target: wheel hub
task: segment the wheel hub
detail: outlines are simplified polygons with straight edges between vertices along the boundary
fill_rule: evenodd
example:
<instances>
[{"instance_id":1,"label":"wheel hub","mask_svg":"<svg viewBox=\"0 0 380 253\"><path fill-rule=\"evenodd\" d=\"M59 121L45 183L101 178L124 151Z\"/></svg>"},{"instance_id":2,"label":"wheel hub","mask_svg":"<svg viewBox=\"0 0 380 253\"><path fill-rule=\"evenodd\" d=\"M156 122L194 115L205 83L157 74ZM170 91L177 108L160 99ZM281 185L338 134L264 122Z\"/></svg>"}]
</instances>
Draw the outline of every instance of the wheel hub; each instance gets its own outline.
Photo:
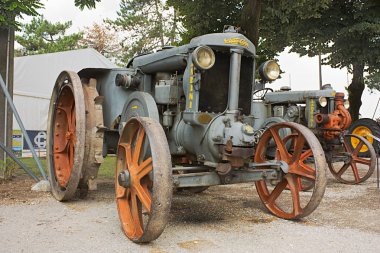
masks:
<instances>
[{"instance_id":1,"label":"wheel hub","mask_svg":"<svg viewBox=\"0 0 380 253\"><path fill-rule=\"evenodd\" d=\"M130 174L128 170L123 170L125 171L120 172L118 176L118 183L121 187L125 188L129 188L131 185L131 179Z\"/></svg>"},{"instance_id":2,"label":"wheel hub","mask_svg":"<svg viewBox=\"0 0 380 253\"><path fill-rule=\"evenodd\" d=\"M66 140L73 140L74 142L75 133L71 131L67 131L69 132L66 132L65 136Z\"/></svg>"}]
</instances>

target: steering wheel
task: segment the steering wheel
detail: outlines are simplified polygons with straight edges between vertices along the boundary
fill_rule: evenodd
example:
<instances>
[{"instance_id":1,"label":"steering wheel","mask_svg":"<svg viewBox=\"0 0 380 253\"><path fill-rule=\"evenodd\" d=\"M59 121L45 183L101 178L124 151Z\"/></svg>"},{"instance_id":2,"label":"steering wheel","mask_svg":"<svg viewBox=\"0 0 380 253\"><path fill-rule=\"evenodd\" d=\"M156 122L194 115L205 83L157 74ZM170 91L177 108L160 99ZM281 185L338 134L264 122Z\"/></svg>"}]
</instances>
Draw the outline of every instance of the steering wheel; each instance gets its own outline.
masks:
<instances>
[{"instance_id":1,"label":"steering wheel","mask_svg":"<svg viewBox=\"0 0 380 253\"><path fill-rule=\"evenodd\" d=\"M252 95L254 101L255 100L263 100L265 96L269 91L272 92L273 92L273 89L269 88L264 88L256 90L255 90Z\"/></svg>"}]
</instances>

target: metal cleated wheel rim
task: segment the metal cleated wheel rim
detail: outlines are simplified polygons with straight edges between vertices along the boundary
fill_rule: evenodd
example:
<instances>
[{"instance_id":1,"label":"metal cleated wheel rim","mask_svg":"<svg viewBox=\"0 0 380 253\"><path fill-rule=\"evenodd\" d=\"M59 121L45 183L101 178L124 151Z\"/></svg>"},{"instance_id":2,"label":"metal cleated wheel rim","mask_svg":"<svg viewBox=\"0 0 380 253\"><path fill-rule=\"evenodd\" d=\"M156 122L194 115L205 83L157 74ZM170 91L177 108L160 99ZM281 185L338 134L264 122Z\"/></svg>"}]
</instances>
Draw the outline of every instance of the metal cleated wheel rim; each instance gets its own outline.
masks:
<instances>
[{"instance_id":1,"label":"metal cleated wheel rim","mask_svg":"<svg viewBox=\"0 0 380 253\"><path fill-rule=\"evenodd\" d=\"M52 192L56 199L61 201L70 199L74 196L80 179L84 152L85 130L85 112L84 97L81 82L78 75L74 72L68 71L63 71L59 76L56 82L53 92L49 110L48 129L47 152L47 164L50 184L52 188Z\"/></svg>"},{"instance_id":2,"label":"metal cleated wheel rim","mask_svg":"<svg viewBox=\"0 0 380 253\"><path fill-rule=\"evenodd\" d=\"M373 174L376 164L376 154L374 149L370 142L365 138L361 136L352 134L348 134L344 136L343 146L343 150L334 155L338 157L344 158L344 163L340 162L334 163L330 161L328 163L330 171L332 174L339 182L347 184L358 184L363 182L367 180ZM359 154L364 150L369 154L365 156ZM350 143L356 143L355 148L351 147ZM351 140L355 140L354 142Z\"/></svg>"},{"instance_id":3,"label":"metal cleated wheel rim","mask_svg":"<svg viewBox=\"0 0 380 253\"><path fill-rule=\"evenodd\" d=\"M103 161L103 145L104 131L105 129L103 121L103 112L102 107L103 97L100 96L96 88L97 81L94 77L89 79L82 79L82 86L85 100L86 118L86 128L83 163L82 170L82 177L79 183L80 193L80 197L82 198L86 197L89 189L89 181L92 180L92 186L96 185L95 179L96 179L100 165Z\"/></svg>"},{"instance_id":4,"label":"metal cleated wheel rim","mask_svg":"<svg viewBox=\"0 0 380 253\"><path fill-rule=\"evenodd\" d=\"M255 183L258 194L263 203L268 210L275 215L281 218L288 219L296 219L308 216L317 208L321 201L325 191L326 185L326 162L323 150L318 140L312 132L307 128L299 124L291 122L274 124L266 130L262 136L257 146L255 154L255 162L260 163L273 159L269 154L269 157L267 151L275 142L276 148L276 154L274 158L276 160L284 161L289 167L288 173L283 173L283 178L273 186L270 182L263 180ZM300 179L306 179L312 183L312 192L302 192L300 184ZM289 137L279 134L287 128L292 136ZM292 145L287 144L288 140L292 140Z\"/></svg>"},{"instance_id":5,"label":"metal cleated wheel rim","mask_svg":"<svg viewBox=\"0 0 380 253\"><path fill-rule=\"evenodd\" d=\"M164 131L159 123L154 119L143 117L130 119L126 124L119 140L115 180L116 200L121 226L125 234L130 240L140 243L149 242L159 237L163 231L168 221L172 196L172 188L171 157L166 137Z\"/></svg>"}]
</instances>

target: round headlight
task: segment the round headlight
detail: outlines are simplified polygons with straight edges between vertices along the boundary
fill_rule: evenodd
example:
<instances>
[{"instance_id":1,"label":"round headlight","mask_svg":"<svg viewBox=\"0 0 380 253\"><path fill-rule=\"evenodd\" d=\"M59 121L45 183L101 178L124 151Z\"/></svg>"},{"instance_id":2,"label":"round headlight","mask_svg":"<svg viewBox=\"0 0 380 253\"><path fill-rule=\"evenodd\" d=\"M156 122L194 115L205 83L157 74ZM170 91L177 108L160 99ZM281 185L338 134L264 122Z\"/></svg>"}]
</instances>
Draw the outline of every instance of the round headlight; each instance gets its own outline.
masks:
<instances>
[{"instance_id":1,"label":"round headlight","mask_svg":"<svg viewBox=\"0 0 380 253\"><path fill-rule=\"evenodd\" d=\"M328 102L326 97L320 97L319 99L319 103L321 107L326 107Z\"/></svg>"},{"instance_id":2,"label":"round headlight","mask_svg":"<svg viewBox=\"0 0 380 253\"><path fill-rule=\"evenodd\" d=\"M210 47L206 46L200 46L195 49L192 54L192 60L195 65L198 69L206 70L212 68L215 62L215 55L213 51Z\"/></svg>"},{"instance_id":3,"label":"round headlight","mask_svg":"<svg viewBox=\"0 0 380 253\"><path fill-rule=\"evenodd\" d=\"M279 77L280 73L280 68L278 64L273 60L271 60L264 62L259 68L259 73L262 79L263 79L266 81L273 81L277 79Z\"/></svg>"},{"instance_id":4,"label":"round headlight","mask_svg":"<svg viewBox=\"0 0 380 253\"><path fill-rule=\"evenodd\" d=\"M348 100L348 99L344 101L344 107L347 109L349 109L350 105L349 101Z\"/></svg>"}]
</instances>

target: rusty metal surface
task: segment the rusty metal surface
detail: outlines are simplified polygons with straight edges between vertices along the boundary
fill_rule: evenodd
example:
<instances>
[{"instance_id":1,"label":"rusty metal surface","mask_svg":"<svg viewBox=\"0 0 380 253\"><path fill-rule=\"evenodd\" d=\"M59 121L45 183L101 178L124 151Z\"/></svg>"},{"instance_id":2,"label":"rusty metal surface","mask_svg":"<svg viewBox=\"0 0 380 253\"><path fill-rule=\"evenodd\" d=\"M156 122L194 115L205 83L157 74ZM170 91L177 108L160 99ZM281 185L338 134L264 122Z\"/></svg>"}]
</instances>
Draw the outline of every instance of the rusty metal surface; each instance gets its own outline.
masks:
<instances>
[{"instance_id":1,"label":"rusty metal surface","mask_svg":"<svg viewBox=\"0 0 380 253\"><path fill-rule=\"evenodd\" d=\"M97 80L93 78L88 79L82 79L83 91L85 99L86 117L86 130L85 147L82 174L80 185L82 197L87 193L87 189L92 190L96 189L96 179L100 165L103 161L103 154L102 156L104 134L105 128L103 124L103 112L102 107L103 97L99 95L96 88Z\"/></svg>"},{"instance_id":2,"label":"rusty metal surface","mask_svg":"<svg viewBox=\"0 0 380 253\"><path fill-rule=\"evenodd\" d=\"M49 179L54 197L60 201L68 200L73 197L77 189L82 172L83 159L84 155L85 133L85 111L84 96L81 82L78 75L74 72L68 71L63 71L59 76L54 87L49 109L49 114L47 134L47 164ZM64 100L71 106L69 111L65 106L63 109L64 104L60 105ZM58 171L65 174L65 180L59 179ZM68 92L70 99L66 101L63 92ZM66 162L60 162L56 163L60 159Z\"/></svg>"},{"instance_id":3,"label":"rusty metal surface","mask_svg":"<svg viewBox=\"0 0 380 253\"><path fill-rule=\"evenodd\" d=\"M315 119L318 124L322 125L321 131L323 136L326 140L330 140L339 137L342 131L347 129L351 123L351 117L349 112L344 106L344 93L337 92L334 99L335 105L335 110L329 114L325 114L319 113L315 115Z\"/></svg>"},{"instance_id":4,"label":"rusty metal surface","mask_svg":"<svg viewBox=\"0 0 380 253\"><path fill-rule=\"evenodd\" d=\"M269 142L273 140L276 145L276 153L275 160L280 160L286 162L289 166L289 172L284 174L283 179L278 182L272 190L269 182L263 180L255 183L260 198L269 211L279 217L287 219L296 219L308 216L318 207L324 194L326 186L326 162L324 152L316 136L306 127L296 123L291 122L274 124L270 127L264 133L258 144L255 155L255 162L261 163L269 160L266 153ZM300 190L299 183L301 178L306 178L310 181L314 181L313 191L310 197L305 200L300 198ZM293 135L297 135L292 143L293 147L291 152L283 141L286 137L281 137L279 132L283 128L290 128ZM290 199L285 198L285 202L291 203L289 209L281 206L277 201L286 194L290 192ZM312 157L312 164L306 162ZM287 187L291 191L284 191Z\"/></svg>"},{"instance_id":5,"label":"rusty metal surface","mask_svg":"<svg viewBox=\"0 0 380 253\"><path fill-rule=\"evenodd\" d=\"M343 150L338 150L332 151L331 157L328 161L328 165L331 173L339 182L347 184L358 184L363 182L367 180L373 173L376 165L376 161L377 157L374 149L367 139L358 135L348 134L344 136ZM360 156L359 153L360 149L365 145L368 149L368 156ZM351 147L350 142L351 138L359 139L359 144L354 148ZM343 160L343 164L339 164L337 163Z\"/></svg>"},{"instance_id":6,"label":"rusty metal surface","mask_svg":"<svg viewBox=\"0 0 380 253\"><path fill-rule=\"evenodd\" d=\"M138 243L149 242L159 237L163 231L168 221L170 210L172 195L172 180L171 159L168 145L164 131L160 124L156 120L145 117L131 118L122 131L118 147L115 181L116 195L116 200L122 228L127 237L133 241ZM118 179L122 172L123 173L130 176L128 182L122 182ZM146 142L149 148L144 148Z\"/></svg>"}]
</instances>

